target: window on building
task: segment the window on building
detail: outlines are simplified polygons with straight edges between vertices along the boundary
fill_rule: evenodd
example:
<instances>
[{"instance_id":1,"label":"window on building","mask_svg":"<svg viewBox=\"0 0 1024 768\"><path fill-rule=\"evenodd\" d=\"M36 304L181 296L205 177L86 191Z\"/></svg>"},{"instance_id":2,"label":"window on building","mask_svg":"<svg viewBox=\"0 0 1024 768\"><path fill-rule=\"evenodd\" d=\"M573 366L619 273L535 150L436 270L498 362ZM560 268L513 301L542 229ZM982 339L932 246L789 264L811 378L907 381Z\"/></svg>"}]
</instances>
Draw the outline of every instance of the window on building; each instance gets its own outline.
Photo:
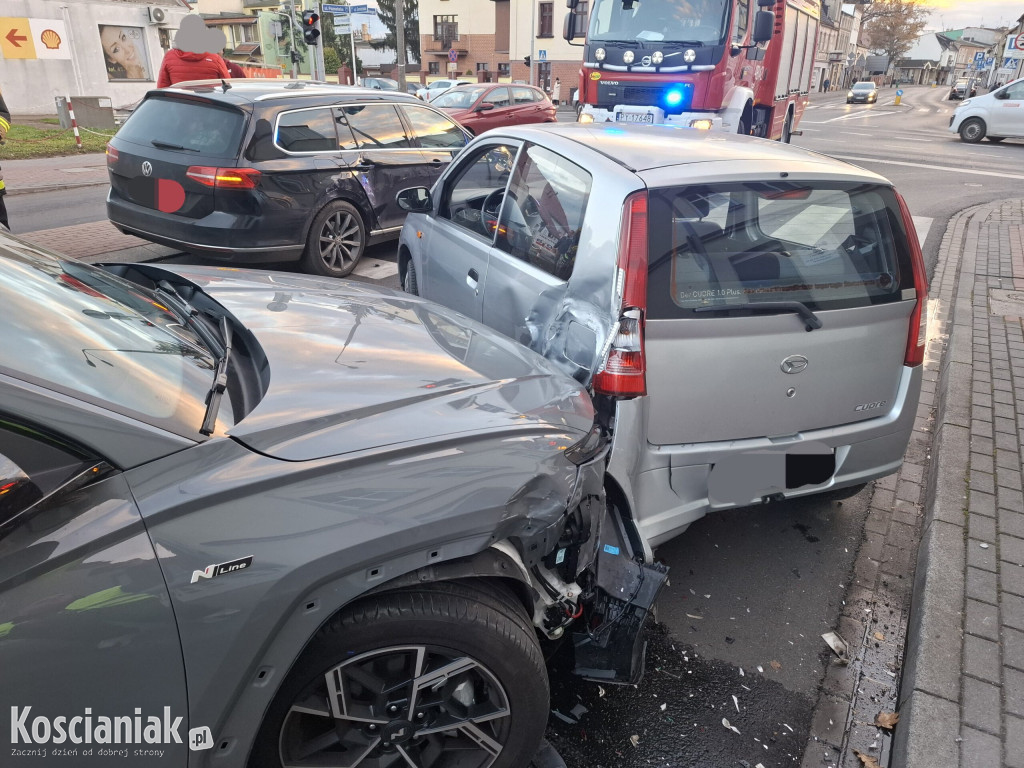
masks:
<instances>
[{"instance_id":1,"label":"window on building","mask_svg":"<svg viewBox=\"0 0 1024 768\"><path fill-rule=\"evenodd\" d=\"M498 65L498 71L499 77L510 77L510 64L507 62L499 62Z\"/></svg>"},{"instance_id":2,"label":"window on building","mask_svg":"<svg viewBox=\"0 0 1024 768\"><path fill-rule=\"evenodd\" d=\"M489 63L485 62L476 62L476 71L480 72L481 71L489 71Z\"/></svg>"},{"instance_id":3,"label":"window on building","mask_svg":"<svg viewBox=\"0 0 1024 768\"><path fill-rule=\"evenodd\" d=\"M434 40L449 44L453 41L459 40L457 17L456 15L434 15Z\"/></svg>"},{"instance_id":4,"label":"window on building","mask_svg":"<svg viewBox=\"0 0 1024 768\"><path fill-rule=\"evenodd\" d=\"M548 62L539 62L537 65L537 71L538 75L537 86L546 91L550 90L552 82L551 75L551 64Z\"/></svg>"},{"instance_id":5,"label":"window on building","mask_svg":"<svg viewBox=\"0 0 1024 768\"><path fill-rule=\"evenodd\" d=\"M436 75L440 74L440 63L436 61L429 61L428 64L428 74L432 75Z\"/></svg>"},{"instance_id":6,"label":"window on building","mask_svg":"<svg viewBox=\"0 0 1024 768\"><path fill-rule=\"evenodd\" d=\"M538 37L548 38L553 36L553 26L554 6L554 2L541 2L539 5L539 22Z\"/></svg>"}]
</instances>

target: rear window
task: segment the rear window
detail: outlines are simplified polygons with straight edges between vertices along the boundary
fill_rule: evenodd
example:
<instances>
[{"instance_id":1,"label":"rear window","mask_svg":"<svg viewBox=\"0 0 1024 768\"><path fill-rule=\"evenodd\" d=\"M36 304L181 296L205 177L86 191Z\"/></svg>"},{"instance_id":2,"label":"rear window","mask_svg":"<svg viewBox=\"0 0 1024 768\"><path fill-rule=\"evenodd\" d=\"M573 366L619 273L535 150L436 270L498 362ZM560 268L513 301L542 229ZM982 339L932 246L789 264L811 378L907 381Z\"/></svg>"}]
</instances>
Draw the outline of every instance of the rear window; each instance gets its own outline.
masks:
<instances>
[{"instance_id":1,"label":"rear window","mask_svg":"<svg viewBox=\"0 0 1024 768\"><path fill-rule=\"evenodd\" d=\"M157 146L162 149L173 149L179 147L184 151L210 156L233 158L237 155L245 121L245 115L234 108L178 98L155 97L146 99L139 105L117 133L117 138L147 146Z\"/></svg>"},{"instance_id":2,"label":"rear window","mask_svg":"<svg viewBox=\"0 0 1024 768\"><path fill-rule=\"evenodd\" d=\"M698 316L719 309L727 313L753 303L799 301L811 309L834 309L900 301L902 289L914 287L909 249L895 195L890 188L874 185L770 182L661 189L650 192L648 316L653 319Z\"/></svg>"}]
</instances>

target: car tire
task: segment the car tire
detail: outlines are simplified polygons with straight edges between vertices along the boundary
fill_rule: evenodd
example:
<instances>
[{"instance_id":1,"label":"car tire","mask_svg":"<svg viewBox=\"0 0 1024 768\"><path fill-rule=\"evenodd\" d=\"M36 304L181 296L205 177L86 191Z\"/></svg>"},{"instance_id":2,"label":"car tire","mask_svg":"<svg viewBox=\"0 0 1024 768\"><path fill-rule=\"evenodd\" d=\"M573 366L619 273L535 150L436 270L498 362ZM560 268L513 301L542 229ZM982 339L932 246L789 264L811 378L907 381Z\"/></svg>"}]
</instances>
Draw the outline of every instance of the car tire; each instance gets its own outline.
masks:
<instances>
[{"instance_id":1,"label":"car tire","mask_svg":"<svg viewBox=\"0 0 1024 768\"><path fill-rule=\"evenodd\" d=\"M976 117L965 120L960 126L958 130L961 140L967 143L975 143L979 142L985 137L986 131L986 127L984 121Z\"/></svg>"},{"instance_id":2,"label":"car tire","mask_svg":"<svg viewBox=\"0 0 1024 768\"><path fill-rule=\"evenodd\" d=\"M517 768L529 764L543 737L549 705L549 689L544 659L535 632L521 604L509 590L481 582L461 581L418 586L361 600L335 616L314 637L292 669L265 716L248 762L248 768L275 768L294 763L299 755L332 764L369 765L378 751L424 768L446 766L453 757L471 758L470 752L480 752L472 764L487 768ZM428 704L409 709L414 690ZM400 750L412 754L417 762L403 760Z\"/></svg>"},{"instance_id":3,"label":"car tire","mask_svg":"<svg viewBox=\"0 0 1024 768\"><path fill-rule=\"evenodd\" d=\"M988 141L994 143L998 143L1003 141L1007 137L997 136L987 136Z\"/></svg>"},{"instance_id":4,"label":"car tire","mask_svg":"<svg viewBox=\"0 0 1024 768\"><path fill-rule=\"evenodd\" d=\"M351 273L362 256L366 245L366 229L361 216L354 206L344 201L336 200L323 207L314 219L307 238L307 242L301 263L303 270L312 274L331 277L344 277Z\"/></svg>"},{"instance_id":5,"label":"car tire","mask_svg":"<svg viewBox=\"0 0 1024 768\"><path fill-rule=\"evenodd\" d=\"M402 281L402 287L405 292L412 295L418 295L418 286L417 277L413 261L410 258L406 267L405 275Z\"/></svg>"}]
</instances>

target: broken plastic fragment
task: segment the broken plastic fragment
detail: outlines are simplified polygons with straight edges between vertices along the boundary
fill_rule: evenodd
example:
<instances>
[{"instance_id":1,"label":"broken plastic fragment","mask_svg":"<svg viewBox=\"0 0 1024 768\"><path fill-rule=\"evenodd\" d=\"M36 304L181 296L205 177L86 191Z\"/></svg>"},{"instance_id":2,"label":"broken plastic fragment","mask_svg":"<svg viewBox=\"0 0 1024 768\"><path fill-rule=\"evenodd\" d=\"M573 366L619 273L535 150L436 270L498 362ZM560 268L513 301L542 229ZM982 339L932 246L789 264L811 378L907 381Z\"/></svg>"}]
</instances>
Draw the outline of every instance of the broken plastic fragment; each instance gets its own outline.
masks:
<instances>
[{"instance_id":1,"label":"broken plastic fragment","mask_svg":"<svg viewBox=\"0 0 1024 768\"><path fill-rule=\"evenodd\" d=\"M637 747L640 739L638 735L635 734L630 737L630 741L633 747Z\"/></svg>"},{"instance_id":2,"label":"broken plastic fragment","mask_svg":"<svg viewBox=\"0 0 1024 768\"><path fill-rule=\"evenodd\" d=\"M980 548L984 549L988 549L990 544L983 542L979 544Z\"/></svg>"},{"instance_id":3,"label":"broken plastic fragment","mask_svg":"<svg viewBox=\"0 0 1024 768\"><path fill-rule=\"evenodd\" d=\"M833 632L829 632L822 635L822 638L837 655L841 664L848 664L850 660L848 646L846 642L838 633Z\"/></svg>"},{"instance_id":4,"label":"broken plastic fragment","mask_svg":"<svg viewBox=\"0 0 1024 768\"><path fill-rule=\"evenodd\" d=\"M739 730L735 726L731 725L728 719L724 718L722 720L722 725L726 728L733 731L738 735L741 735Z\"/></svg>"},{"instance_id":5,"label":"broken plastic fragment","mask_svg":"<svg viewBox=\"0 0 1024 768\"><path fill-rule=\"evenodd\" d=\"M661 711L665 711L667 708L667 703L662 703L660 706Z\"/></svg>"},{"instance_id":6,"label":"broken plastic fragment","mask_svg":"<svg viewBox=\"0 0 1024 768\"><path fill-rule=\"evenodd\" d=\"M598 691L599 697L604 697L605 695L605 690L602 686L598 686Z\"/></svg>"},{"instance_id":7,"label":"broken plastic fragment","mask_svg":"<svg viewBox=\"0 0 1024 768\"><path fill-rule=\"evenodd\" d=\"M789 730L790 732L794 732L794 730L792 727L785 723L783 723L783 726Z\"/></svg>"},{"instance_id":8,"label":"broken plastic fragment","mask_svg":"<svg viewBox=\"0 0 1024 768\"><path fill-rule=\"evenodd\" d=\"M732 695L732 697L737 713L739 713L740 709L738 703L738 699L736 695Z\"/></svg>"},{"instance_id":9,"label":"broken plastic fragment","mask_svg":"<svg viewBox=\"0 0 1024 768\"><path fill-rule=\"evenodd\" d=\"M704 618L703 616L695 615L686 612L686 616L692 619L698 620L702 620Z\"/></svg>"},{"instance_id":10,"label":"broken plastic fragment","mask_svg":"<svg viewBox=\"0 0 1024 768\"><path fill-rule=\"evenodd\" d=\"M589 710L582 704L578 704L571 709L569 714L573 717L578 719Z\"/></svg>"},{"instance_id":11,"label":"broken plastic fragment","mask_svg":"<svg viewBox=\"0 0 1024 768\"><path fill-rule=\"evenodd\" d=\"M763 674L764 671L763 666L759 665L757 667L758 672Z\"/></svg>"}]
</instances>

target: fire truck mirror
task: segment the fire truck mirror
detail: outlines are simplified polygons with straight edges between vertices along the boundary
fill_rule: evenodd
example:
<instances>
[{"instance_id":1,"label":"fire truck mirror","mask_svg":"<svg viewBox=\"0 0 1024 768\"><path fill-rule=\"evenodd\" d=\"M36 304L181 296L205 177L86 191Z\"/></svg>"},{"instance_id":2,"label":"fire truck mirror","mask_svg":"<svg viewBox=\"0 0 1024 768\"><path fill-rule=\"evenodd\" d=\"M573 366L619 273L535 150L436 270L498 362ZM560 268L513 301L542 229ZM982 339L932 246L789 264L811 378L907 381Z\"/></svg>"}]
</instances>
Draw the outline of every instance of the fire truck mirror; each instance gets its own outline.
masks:
<instances>
[{"instance_id":1,"label":"fire truck mirror","mask_svg":"<svg viewBox=\"0 0 1024 768\"><path fill-rule=\"evenodd\" d=\"M774 26L775 18L773 13L769 11L758 11L755 17L752 38L754 43L760 43L769 41L772 35Z\"/></svg>"},{"instance_id":2,"label":"fire truck mirror","mask_svg":"<svg viewBox=\"0 0 1024 768\"><path fill-rule=\"evenodd\" d=\"M575 10L580 0L566 0L566 7L572 10Z\"/></svg>"},{"instance_id":3,"label":"fire truck mirror","mask_svg":"<svg viewBox=\"0 0 1024 768\"><path fill-rule=\"evenodd\" d=\"M758 0L757 4L759 8L765 9L766 8L772 8L776 4L776 0Z\"/></svg>"}]
</instances>

